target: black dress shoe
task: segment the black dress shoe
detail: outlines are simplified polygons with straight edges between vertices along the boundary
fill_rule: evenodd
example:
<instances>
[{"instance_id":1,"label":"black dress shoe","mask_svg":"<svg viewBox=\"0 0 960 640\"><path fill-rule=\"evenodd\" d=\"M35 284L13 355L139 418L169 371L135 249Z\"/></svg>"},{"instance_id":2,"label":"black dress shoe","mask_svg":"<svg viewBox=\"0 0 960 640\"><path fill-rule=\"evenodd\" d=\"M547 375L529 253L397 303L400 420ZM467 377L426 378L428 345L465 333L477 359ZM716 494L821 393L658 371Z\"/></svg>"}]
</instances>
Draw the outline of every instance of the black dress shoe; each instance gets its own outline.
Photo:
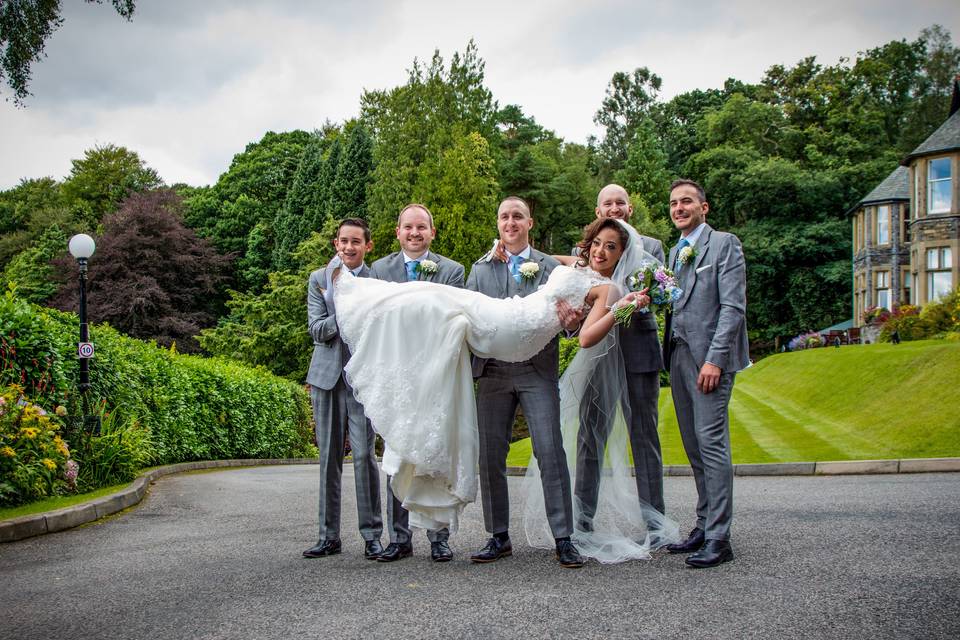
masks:
<instances>
[{"instance_id":1,"label":"black dress shoe","mask_svg":"<svg viewBox=\"0 0 960 640\"><path fill-rule=\"evenodd\" d=\"M434 562L447 562L452 560L453 554L451 549L446 541L437 541L431 543L431 557Z\"/></svg>"},{"instance_id":2,"label":"black dress shoe","mask_svg":"<svg viewBox=\"0 0 960 640\"><path fill-rule=\"evenodd\" d=\"M726 540L717 540L707 539L701 549L689 556L685 561L687 565L696 568L704 568L713 567L725 562L733 561L734 557L730 543Z\"/></svg>"},{"instance_id":3,"label":"black dress shoe","mask_svg":"<svg viewBox=\"0 0 960 640\"><path fill-rule=\"evenodd\" d=\"M375 560L382 554L384 550L379 539L374 540L369 540L365 542L365 546L364 557L369 560Z\"/></svg>"},{"instance_id":4,"label":"black dress shoe","mask_svg":"<svg viewBox=\"0 0 960 640\"><path fill-rule=\"evenodd\" d=\"M475 563L488 563L493 562L502 557L512 556L512 545L509 539L501 542L495 537L491 537L486 545L479 551L471 555L471 560Z\"/></svg>"},{"instance_id":5,"label":"black dress shoe","mask_svg":"<svg viewBox=\"0 0 960 640\"><path fill-rule=\"evenodd\" d=\"M391 562L399 560L403 558L411 557L413 555L412 542L407 542L405 543L390 543L386 548L376 559L380 562Z\"/></svg>"},{"instance_id":6,"label":"black dress shoe","mask_svg":"<svg viewBox=\"0 0 960 640\"><path fill-rule=\"evenodd\" d=\"M584 562L583 558L573 543L569 540L564 540L556 542L556 557L561 566L567 568L579 568L583 566Z\"/></svg>"},{"instance_id":7,"label":"black dress shoe","mask_svg":"<svg viewBox=\"0 0 960 640\"><path fill-rule=\"evenodd\" d=\"M698 527L692 530L686 540L682 542L674 544L670 544L666 546L667 551L672 554L685 553L691 553L701 548L704 544L705 539L703 530Z\"/></svg>"},{"instance_id":8,"label":"black dress shoe","mask_svg":"<svg viewBox=\"0 0 960 640\"><path fill-rule=\"evenodd\" d=\"M316 558L339 554L341 551L341 542L338 538L334 540L320 540L317 545L304 551L302 555L308 558Z\"/></svg>"}]
</instances>

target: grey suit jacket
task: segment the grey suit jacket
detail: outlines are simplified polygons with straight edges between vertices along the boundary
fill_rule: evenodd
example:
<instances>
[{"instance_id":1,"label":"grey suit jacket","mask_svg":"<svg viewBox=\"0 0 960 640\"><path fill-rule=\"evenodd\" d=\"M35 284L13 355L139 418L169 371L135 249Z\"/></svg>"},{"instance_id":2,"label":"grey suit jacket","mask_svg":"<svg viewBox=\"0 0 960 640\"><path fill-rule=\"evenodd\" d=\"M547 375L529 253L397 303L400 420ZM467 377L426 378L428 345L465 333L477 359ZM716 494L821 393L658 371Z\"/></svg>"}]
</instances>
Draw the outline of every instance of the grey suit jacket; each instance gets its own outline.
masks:
<instances>
[{"instance_id":1,"label":"grey suit jacket","mask_svg":"<svg viewBox=\"0 0 960 640\"><path fill-rule=\"evenodd\" d=\"M621 348L624 355L624 363L627 373L645 373L657 371L663 368L661 344L657 333L657 323L654 313L635 313L629 327L620 326L618 335ZM665 262L664 252L662 244L659 240L645 236L641 236L643 249L661 261Z\"/></svg>"},{"instance_id":2,"label":"grey suit jacket","mask_svg":"<svg viewBox=\"0 0 960 640\"><path fill-rule=\"evenodd\" d=\"M534 279L521 279L520 285L513 282L508 265L495 258L486 261L486 256L474 263L466 284L467 289L479 292L490 297L503 299L516 295L523 297L534 292L548 279L551 272L559 263L553 258L532 248L528 262L536 262L541 266ZM558 339L554 339L542 350L529 361L541 376L550 380L556 380L558 375ZM472 356L472 368L474 378L480 378L489 360Z\"/></svg>"},{"instance_id":3,"label":"grey suit jacket","mask_svg":"<svg viewBox=\"0 0 960 640\"><path fill-rule=\"evenodd\" d=\"M437 272L433 274L420 274L417 280L434 282L460 288L464 287L465 270L463 265L438 254L428 251L422 258L434 261L438 266ZM370 277L386 281L397 282L408 282L404 257L402 251L398 251L378 260L371 265L370 272Z\"/></svg>"},{"instance_id":4,"label":"grey suit jacket","mask_svg":"<svg viewBox=\"0 0 960 640\"><path fill-rule=\"evenodd\" d=\"M707 224L696 244L697 257L680 269L678 280L684 296L674 304L671 323L672 334L685 342L700 367L708 361L720 367L724 373L743 370L749 363L749 351L746 327L746 283L745 262L741 244L738 238L731 234L714 230ZM669 258L669 265L674 264L678 248L672 247ZM669 336L665 336L665 357L669 357Z\"/></svg>"},{"instance_id":5,"label":"grey suit jacket","mask_svg":"<svg viewBox=\"0 0 960 640\"><path fill-rule=\"evenodd\" d=\"M323 295L326 288L327 272L332 268L328 266L311 273L308 284L307 306L308 330L313 340L314 347L306 382L311 385L321 389L329 390L335 387L342 374L343 367L349 359L349 351L340 338L332 295L329 300ZM370 269L364 264L357 277L369 277Z\"/></svg>"}]
</instances>

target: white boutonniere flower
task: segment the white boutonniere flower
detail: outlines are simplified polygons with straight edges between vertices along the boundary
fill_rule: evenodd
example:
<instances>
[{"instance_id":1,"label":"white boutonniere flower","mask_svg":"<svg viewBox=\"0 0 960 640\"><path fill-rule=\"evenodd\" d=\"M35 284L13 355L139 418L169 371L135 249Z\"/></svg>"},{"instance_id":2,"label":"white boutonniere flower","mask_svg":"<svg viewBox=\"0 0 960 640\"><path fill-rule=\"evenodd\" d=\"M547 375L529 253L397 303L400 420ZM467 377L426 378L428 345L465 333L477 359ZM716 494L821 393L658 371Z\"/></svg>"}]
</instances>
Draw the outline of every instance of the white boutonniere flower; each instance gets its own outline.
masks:
<instances>
[{"instance_id":1,"label":"white boutonniere flower","mask_svg":"<svg viewBox=\"0 0 960 640\"><path fill-rule=\"evenodd\" d=\"M532 262L526 262L519 266L519 272L522 278L527 279L532 279L536 276L540 269L539 264Z\"/></svg>"},{"instance_id":2,"label":"white boutonniere flower","mask_svg":"<svg viewBox=\"0 0 960 640\"><path fill-rule=\"evenodd\" d=\"M438 264L432 260L426 259L419 262L417 269L418 274L423 275L429 275L437 273L438 269Z\"/></svg>"},{"instance_id":3,"label":"white boutonniere flower","mask_svg":"<svg viewBox=\"0 0 960 640\"><path fill-rule=\"evenodd\" d=\"M681 265L686 265L697 256L697 251L695 247L687 246L679 252L678 260Z\"/></svg>"}]
</instances>

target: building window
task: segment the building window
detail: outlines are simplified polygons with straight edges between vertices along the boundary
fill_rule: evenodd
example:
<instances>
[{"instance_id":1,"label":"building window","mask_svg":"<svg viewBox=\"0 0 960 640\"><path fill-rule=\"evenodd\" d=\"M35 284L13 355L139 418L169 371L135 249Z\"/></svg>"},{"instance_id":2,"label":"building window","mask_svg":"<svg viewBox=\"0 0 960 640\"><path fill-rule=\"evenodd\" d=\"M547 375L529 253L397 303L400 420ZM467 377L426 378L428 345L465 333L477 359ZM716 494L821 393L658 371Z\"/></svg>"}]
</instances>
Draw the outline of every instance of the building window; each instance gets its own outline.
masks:
<instances>
[{"instance_id":1,"label":"building window","mask_svg":"<svg viewBox=\"0 0 960 640\"><path fill-rule=\"evenodd\" d=\"M920 186L921 182L920 180L922 161L921 159L914 167L913 171L914 193L913 203L914 205L914 217L919 218L919 212L921 208L920 203Z\"/></svg>"},{"instance_id":2,"label":"building window","mask_svg":"<svg viewBox=\"0 0 960 640\"><path fill-rule=\"evenodd\" d=\"M952 169L950 157L930 160L928 164L928 213L945 213L951 211Z\"/></svg>"},{"instance_id":3,"label":"building window","mask_svg":"<svg viewBox=\"0 0 960 640\"><path fill-rule=\"evenodd\" d=\"M911 288L909 302L914 305L917 305L917 292L916 288ZM910 273L910 283L916 281L917 276L916 272Z\"/></svg>"},{"instance_id":4,"label":"building window","mask_svg":"<svg viewBox=\"0 0 960 640\"><path fill-rule=\"evenodd\" d=\"M909 205L905 203L901 207L901 220L902 218L900 240L901 244L906 244L911 241L910 224L909 220L910 218Z\"/></svg>"},{"instance_id":5,"label":"building window","mask_svg":"<svg viewBox=\"0 0 960 640\"><path fill-rule=\"evenodd\" d=\"M913 304L911 285L912 280L911 277L911 273L906 271L902 273L902 292L900 298L902 304Z\"/></svg>"},{"instance_id":6,"label":"building window","mask_svg":"<svg viewBox=\"0 0 960 640\"><path fill-rule=\"evenodd\" d=\"M875 307L881 308L890 309L889 272L885 271L879 271L875 273L876 281L876 286Z\"/></svg>"},{"instance_id":7,"label":"building window","mask_svg":"<svg viewBox=\"0 0 960 640\"><path fill-rule=\"evenodd\" d=\"M931 301L939 299L950 293L953 289L952 274L952 252L950 246L927 249L927 300Z\"/></svg>"},{"instance_id":8,"label":"building window","mask_svg":"<svg viewBox=\"0 0 960 640\"><path fill-rule=\"evenodd\" d=\"M876 213L876 245L888 245L890 241L890 209L888 205L877 206Z\"/></svg>"}]
</instances>

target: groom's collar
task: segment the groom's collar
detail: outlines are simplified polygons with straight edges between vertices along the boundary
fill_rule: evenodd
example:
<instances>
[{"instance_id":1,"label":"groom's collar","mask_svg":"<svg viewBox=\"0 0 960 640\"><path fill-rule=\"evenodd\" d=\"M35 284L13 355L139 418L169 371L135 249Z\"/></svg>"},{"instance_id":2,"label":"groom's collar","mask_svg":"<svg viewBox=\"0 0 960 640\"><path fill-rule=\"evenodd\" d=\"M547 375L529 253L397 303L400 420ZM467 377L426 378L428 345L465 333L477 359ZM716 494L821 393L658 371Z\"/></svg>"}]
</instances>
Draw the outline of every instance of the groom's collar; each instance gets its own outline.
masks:
<instances>
[{"instance_id":1,"label":"groom's collar","mask_svg":"<svg viewBox=\"0 0 960 640\"><path fill-rule=\"evenodd\" d=\"M699 238L706 229L706 222L702 223L688 235L681 238L686 240L691 247L696 246Z\"/></svg>"},{"instance_id":2,"label":"groom's collar","mask_svg":"<svg viewBox=\"0 0 960 640\"><path fill-rule=\"evenodd\" d=\"M521 257L525 260L529 260L531 255L531 246L528 244L523 250L516 254L514 254L509 251L505 249L504 250L508 258L514 255L517 255Z\"/></svg>"}]
</instances>

